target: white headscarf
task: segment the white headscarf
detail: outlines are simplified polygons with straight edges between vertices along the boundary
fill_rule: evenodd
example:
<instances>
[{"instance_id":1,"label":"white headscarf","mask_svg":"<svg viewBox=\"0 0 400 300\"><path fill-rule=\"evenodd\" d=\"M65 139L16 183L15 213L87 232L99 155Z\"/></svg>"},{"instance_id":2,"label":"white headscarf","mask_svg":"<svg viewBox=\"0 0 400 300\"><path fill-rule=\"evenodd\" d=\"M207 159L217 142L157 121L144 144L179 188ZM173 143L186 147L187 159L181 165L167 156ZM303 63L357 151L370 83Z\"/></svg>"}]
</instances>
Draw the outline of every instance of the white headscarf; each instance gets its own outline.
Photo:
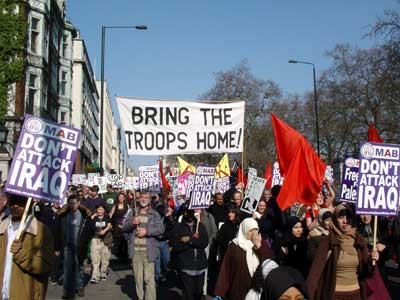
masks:
<instances>
[{"instance_id":1,"label":"white headscarf","mask_svg":"<svg viewBox=\"0 0 400 300\"><path fill-rule=\"evenodd\" d=\"M253 249L254 245L252 241L247 239L247 234L250 230L255 229L259 229L257 221L252 218L245 218L241 223L238 232L238 236L232 241L237 245L245 251L246 251L246 261L249 272L251 277L252 277L259 264L259 260Z\"/></svg>"}]
</instances>

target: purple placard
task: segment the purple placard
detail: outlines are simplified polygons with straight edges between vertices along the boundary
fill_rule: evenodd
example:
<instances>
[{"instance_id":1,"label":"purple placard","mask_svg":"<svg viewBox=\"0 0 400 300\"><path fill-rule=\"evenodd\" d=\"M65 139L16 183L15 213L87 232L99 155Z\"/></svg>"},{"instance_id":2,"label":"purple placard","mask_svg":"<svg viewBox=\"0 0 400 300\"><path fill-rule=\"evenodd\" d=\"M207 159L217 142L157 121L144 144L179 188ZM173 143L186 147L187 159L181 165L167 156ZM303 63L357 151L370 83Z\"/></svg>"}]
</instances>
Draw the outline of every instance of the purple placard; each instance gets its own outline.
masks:
<instances>
[{"instance_id":1,"label":"purple placard","mask_svg":"<svg viewBox=\"0 0 400 300\"><path fill-rule=\"evenodd\" d=\"M13 194L42 199L48 201L62 201L65 197L73 167L77 150L80 140L81 134L79 130L69 126L62 125L30 115L26 115L25 120L19 138L5 188L5 191Z\"/></svg>"},{"instance_id":2,"label":"purple placard","mask_svg":"<svg viewBox=\"0 0 400 300\"><path fill-rule=\"evenodd\" d=\"M357 188L358 178L359 164L359 160L351 157L345 159L343 166L343 172L341 189L340 194L340 201L355 203L357 202Z\"/></svg>"},{"instance_id":3,"label":"purple placard","mask_svg":"<svg viewBox=\"0 0 400 300\"><path fill-rule=\"evenodd\" d=\"M190 196L190 202L189 209L199 209L208 208L210 205L211 198L213 190L215 168L213 167L198 166L196 170L196 174L194 176L194 184L193 189Z\"/></svg>"},{"instance_id":4,"label":"purple placard","mask_svg":"<svg viewBox=\"0 0 400 300\"><path fill-rule=\"evenodd\" d=\"M378 143L366 142L360 142L360 162L358 184L357 214L365 214L391 216L397 214L397 207L398 209L400 179L399 175L400 171L400 145Z\"/></svg>"}]
</instances>

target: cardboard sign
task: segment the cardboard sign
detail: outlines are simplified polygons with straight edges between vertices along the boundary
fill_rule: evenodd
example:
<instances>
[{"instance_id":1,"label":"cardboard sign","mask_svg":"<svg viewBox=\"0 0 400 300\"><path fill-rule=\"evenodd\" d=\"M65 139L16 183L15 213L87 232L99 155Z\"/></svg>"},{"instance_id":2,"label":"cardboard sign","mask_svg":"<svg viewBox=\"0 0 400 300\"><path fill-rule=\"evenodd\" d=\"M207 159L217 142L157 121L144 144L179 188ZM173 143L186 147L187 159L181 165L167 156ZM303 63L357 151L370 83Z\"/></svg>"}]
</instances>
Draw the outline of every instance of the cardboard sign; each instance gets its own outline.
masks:
<instances>
[{"instance_id":1,"label":"cardboard sign","mask_svg":"<svg viewBox=\"0 0 400 300\"><path fill-rule=\"evenodd\" d=\"M88 173L87 178L86 185L90 187L94 186L96 181L98 180L96 178L100 176L100 174L98 173Z\"/></svg>"},{"instance_id":2,"label":"cardboard sign","mask_svg":"<svg viewBox=\"0 0 400 300\"><path fill-rule=\"evenodd\" d=\"M102 194L107 192L107 179L104 175L103 177L97 176L99 177L95 177L94 184L95 186L96 184L99 188L99 194Z\"/></svg>"},{"instance_id":3,"label":"cardboard sign","mask_svg":"<svg viewBox=\"0 0 400 300\"><path fill-rule=\"evenodd\" d=\"M159 167L158 165L153 165L151 166L143 166L139 167L139 186L140 190L146 190L152 192L156 192L158 193L161 189L161 181Z\"/></svg>"},{"instance_id":4,"label":"cardboard sign","mask_svg":"<svg viewBox=\"0 0 400 300\"><path fill-rule=\"evenodd\" d=\"M284 180L280 173L279 164L278 162L274 162L273 165L273 169L272 180L271 187L273 187L275 185L282 185Z\"/></svg>"},{"instance_id":5,"label":"cardboard sign","mask_svg":"<svg viewBox=\"0 0 400 300\"><path fill-rule=\"evenodd\" d=\"M367 214L383 216L396 216L399 202L400 170L400 145L378 143L366 142L361 142L360 157L360 163L358 179L358 197L356 210L357 214Z\"/></svg>"},{"instance_id":6,"label":"cardboard sign","mask_svg":"<svg viewBox=\"0 0 400 300\"><path fill-rule=\"evenodd\" d=\"M107 174L106 177L107 184L111 184L113 188L124 188L125 184L125 176L120 174Z\"/></svg>"},{"instance_id":7,"label":"cardboard sign","mask_svg":"<svg viewBox=\"0 0 400 300\"><path fill-rule=\"evenodd\" d=\"M208 208L210 205L214 180L215 167L206 167L200 166L202 167L197 167L196 172L194 176L194 186L191 195L189 209L197 209Z\"/></svg>"},{"instance_id":8,"label":"cardboard sign","mask_svg":"<svg viewBox=\"0 0 400 300\"><path fill-rule=\"evenodd\" d=\"M227 175L226 177L223 177L215 179L215 192L217 193L221 193L223 194L230 189L230 179Z\"/></svg>"},{"instance_id":9,"label":"cardboard sign","mask_svg":"<svg viewBox=\"0 0 400 300\"><path fill-rule=\"evenodd\" d=\"M67 126L55 123L30 115L26 115L25 119L15 151L14 156L5 187L5 191L9 193L51 201L61 202L64 198L69 184L75 158L81 135L80 130Z\"/></svg>"},{"instance_id":10,"label":"cardboard sign","mask_svg":"<svg viewBox=\"0 0 400 300\"><path fill-rule=\"evenodd\" d=\"M117 104L122 125L122 130L129 155L161 155L182 154L234 152L242 152L243 147L244 119L245 101L229 103L208 104L203 102L185 101L161 101L116 97Z\"/></svg>"},{"instance_id":11,"label":"cardboard sign","mask_svg":"<svg viewBox=\"0 0 400 300\"><path fill-rule=\"evenodd\" d=\"M333 170L332 166L328 165L326 168L325 174L325 178L331 185L335 183L334 182Z\"/></svg>"},{"instance_id":12,"label":"cardboard sign","mask_svg":"<svg viewBox=\"0 0 400 300\"><path fill-rule=\"evenodd\" d=\"M86 175L84 174L72 174L71 180L71 184L75 186L82 185L86 184Z\"/></svg>"},{"instance_id":13,"label":"cardboard sign","mask_svg":"<svg viewBox=\"0 0 400 300\"><path fill-rule=\"evenodd\" d=\"M340 193L340 201L355 203L357 202L357 186L358 180L359 164L359 160L354 158L348 157L345 161L343 165L343 170L342 183Z\"/></svg>"},{"instance_id":14,"label":"cardboard sign","mask_svg":"<svg viewBox=\"0 0 400 300\"><path fill-rule=\"evenodd\" d=\"M252 181L248 183L244 198L240 209L243 211L251 214L252 213L257 210L258 203L260 199L265 187L266 179L258 177L253 177Z\"/></svg>"},{"instance_id":15,"label":"cardboard sign","mask_svg":"<svg viewBox=\"0 0 400 300\"><path fill-rule=\"evenodd\" d=\"M187 174L186 185L185 196L185 200L190 200L191 198L191 194L194 188L195 175L193 174Z\"/></svg>"},{"instance_id":16,"label":"cardboard sign","mask_svg":"<svg viewBox=\"0 0 400 300\"><path fill-rule=\"evenodd\" d=\"M187 184L188 176L189 175L186 174L178 176L177 181L178 195L182 195L182 196L186 195L186 188Z\"/></svg>"},{"instance_id":17,"label":"cardboard sign","mask_svg":"<svg viewBox=\"0 0 400 300\"><path fill-rule=\"evenodd\" d=\"M255 177L257 177L257 170L254 168L249 167L248 170L248 182L253 181L251 180Z\"/></svg>"}]
</instances>

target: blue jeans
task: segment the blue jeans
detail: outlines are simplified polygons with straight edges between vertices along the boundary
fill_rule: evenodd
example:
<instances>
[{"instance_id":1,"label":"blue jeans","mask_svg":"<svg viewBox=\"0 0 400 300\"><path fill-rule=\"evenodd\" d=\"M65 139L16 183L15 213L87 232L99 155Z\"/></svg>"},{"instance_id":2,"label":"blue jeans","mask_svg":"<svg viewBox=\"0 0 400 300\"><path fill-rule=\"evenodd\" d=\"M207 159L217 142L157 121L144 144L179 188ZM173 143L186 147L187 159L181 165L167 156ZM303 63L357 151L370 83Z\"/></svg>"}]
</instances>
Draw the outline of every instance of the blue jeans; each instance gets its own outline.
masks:
<instances>
[{"instance_id":1,"label":"blue jeans","mask_svg":"<svg viewBox=\"0 0 400 300\"><path fill-rule=\"evenodd\" d=\"M160 254L157 258L155 264L155 279L158 280L161 278L161 274L166 271L170 260L170 252L169 247L166 241L160 241L159 244Z\"/></svg>"},{"instance_id":2,"label":"blue jeans","mask_svg":"<svg viewBox=\"0 0 400 300\"><path fill-rule=\"evenodd\" d=\"M79 263L78 258L76 254L76 247L65 246L64 249L63 275L63 288L66 293L74 295L76 289L83 288L83 271L82 264Z\"/></svg>"}]
</instances>

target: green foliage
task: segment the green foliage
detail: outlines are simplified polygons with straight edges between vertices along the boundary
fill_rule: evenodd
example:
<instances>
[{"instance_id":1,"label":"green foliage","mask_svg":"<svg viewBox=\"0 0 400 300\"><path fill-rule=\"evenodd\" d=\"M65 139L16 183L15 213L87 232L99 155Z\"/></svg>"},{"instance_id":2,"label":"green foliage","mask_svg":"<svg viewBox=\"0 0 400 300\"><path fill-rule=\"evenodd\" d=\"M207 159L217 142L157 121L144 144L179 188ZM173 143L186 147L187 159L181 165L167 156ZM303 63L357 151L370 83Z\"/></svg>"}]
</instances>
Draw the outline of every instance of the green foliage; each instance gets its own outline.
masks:
<instances>
[{"instance_id":1,"label":"green foliage","mask_svg":"<svg viewBox=\"0 0 400 300\"><path fill-rule=\"evenodd\" d=\"M19 2L7 0L2 0L0 3L0 120L4 119L7 109L7 93L9 85L10 84L22 78L24 69L24 51L26 43L27 28L27 24L24 5Z\"/></svg>"}]
</instances>

